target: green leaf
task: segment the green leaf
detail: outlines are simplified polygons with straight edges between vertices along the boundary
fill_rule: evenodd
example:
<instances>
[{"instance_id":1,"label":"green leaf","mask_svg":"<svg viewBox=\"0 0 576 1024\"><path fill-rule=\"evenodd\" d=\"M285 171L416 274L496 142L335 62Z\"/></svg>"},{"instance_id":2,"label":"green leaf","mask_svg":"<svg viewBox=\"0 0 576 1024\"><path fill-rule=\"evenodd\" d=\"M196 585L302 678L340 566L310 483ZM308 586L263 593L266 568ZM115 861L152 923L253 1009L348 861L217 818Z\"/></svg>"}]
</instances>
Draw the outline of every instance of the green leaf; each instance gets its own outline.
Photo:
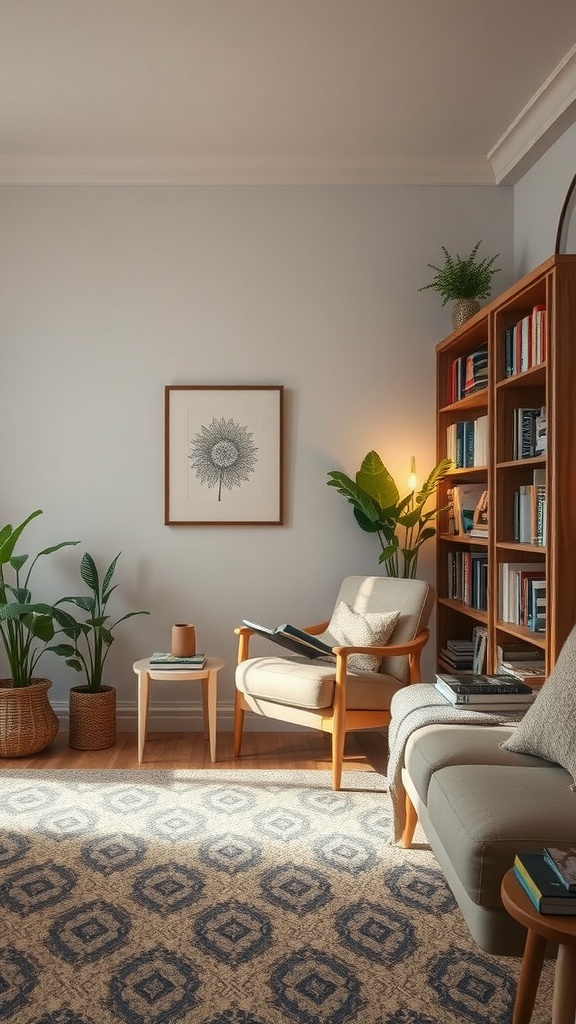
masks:
<instances>
[{"instance_id":1,"label":"green leaf","mask_svg":"<svg viewBox=\"0 0 576 1024\"><path fill-rule=\"evenodd\" d=\"M42 510L38 509L32 513L21 523L13 531L10 525L4 528L1 535L2 539L2 544L0 548L0 565L8 563L12 555L15 546L20 536L30 521L42 514Z\"/></svg>"},{"instance_id":2,"label":"green leaf","mask_svg":"<svg viewBox=\"0 0 576 1024\"><path fill-rule=\"evenodd\" d=\"M394 507L399 499L399 492L391 475L376 452L372 450L365 456L360 469L356 476L357 486L377 502L381 509L388 509Z\"/></svg>"},{"instance_id":3,"label":"green leaf","mask_svg":"<svg viewBox=\"0 0 576 1024\"><path fill-rule=\"evenodd\" d=\"M91 591L95 596L99 594L99 578L97 568L93 558L87 551L83 556L81 561L80 570L81 577Z\"/></svg>"}]
</instances>

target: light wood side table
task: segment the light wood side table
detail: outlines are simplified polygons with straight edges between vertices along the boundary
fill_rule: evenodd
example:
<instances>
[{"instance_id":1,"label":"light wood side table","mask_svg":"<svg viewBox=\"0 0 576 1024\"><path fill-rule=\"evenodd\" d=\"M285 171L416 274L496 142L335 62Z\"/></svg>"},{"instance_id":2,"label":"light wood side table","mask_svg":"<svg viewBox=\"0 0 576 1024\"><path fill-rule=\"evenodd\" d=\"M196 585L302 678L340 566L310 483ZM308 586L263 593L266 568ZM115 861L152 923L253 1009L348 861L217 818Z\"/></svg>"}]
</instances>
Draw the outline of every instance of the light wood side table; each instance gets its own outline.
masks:
<instances>
[{"instance_id":1,"label":"light wood side table","mask_svg":"<svg viewBox=\"0 0 576 1024\"><path fill-rule=\"evenodd\" d=\"M211 761L215 763L216 757L217 677L219 671L225 664L224 659L207 656L203 668L173 669L151 665L149 659L138 660L134 663L133 668L138 677L138 762L142 763L147 731L150 685L151 680L177 681L184 683L201 680L202 686L203 720L204 726L204 739L209 739Z\"/></svg>"},{"instance_id":2,"label":"light wood side table","mask_svg":"<svg viewBox=\"0 0 576 1024\"><path fill-rule=\"evenodd\" d=\"M529 1024L533 1010L548 939L559 945L555 970L552 1013L552 1024L574 1024L576 1009L576 916L544 915L538 912L516 878L514 871L510 868L504 876L501 886L502 901L508 913L523 926L528 929L513 1017L513 1024Z\"/></svg>"}]
</instances>

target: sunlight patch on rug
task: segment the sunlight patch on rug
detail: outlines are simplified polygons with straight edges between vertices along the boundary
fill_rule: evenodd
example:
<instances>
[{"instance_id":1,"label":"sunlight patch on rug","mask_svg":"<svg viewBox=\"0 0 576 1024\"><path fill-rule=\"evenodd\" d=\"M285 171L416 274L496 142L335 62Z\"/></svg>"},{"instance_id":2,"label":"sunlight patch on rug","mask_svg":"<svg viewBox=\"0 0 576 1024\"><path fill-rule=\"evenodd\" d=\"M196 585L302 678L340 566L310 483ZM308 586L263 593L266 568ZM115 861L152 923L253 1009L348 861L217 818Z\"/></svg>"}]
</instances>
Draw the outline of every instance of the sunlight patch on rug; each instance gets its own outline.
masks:
<instances>
[{"instance_id":1,"label":"sunlight patch on rug","mask_svg":"<svg viewBox=\"0 0 576 1024\"><path fill-rule=\"evenodd\" d=\"M385 777L371 772L344 772L342 791L333 793L329 772L210 770L195 771L0 771L0 901L3 925L0 953L0 1020L16 1024L255 1024L510 1024L520 961L487 956L474 944L442 874L421 833L418 847L408 851L389 845L392 823ZM546 964L532 1024L549 1024L551 1017L551 966Z\"/></svg>"}]
</instances>

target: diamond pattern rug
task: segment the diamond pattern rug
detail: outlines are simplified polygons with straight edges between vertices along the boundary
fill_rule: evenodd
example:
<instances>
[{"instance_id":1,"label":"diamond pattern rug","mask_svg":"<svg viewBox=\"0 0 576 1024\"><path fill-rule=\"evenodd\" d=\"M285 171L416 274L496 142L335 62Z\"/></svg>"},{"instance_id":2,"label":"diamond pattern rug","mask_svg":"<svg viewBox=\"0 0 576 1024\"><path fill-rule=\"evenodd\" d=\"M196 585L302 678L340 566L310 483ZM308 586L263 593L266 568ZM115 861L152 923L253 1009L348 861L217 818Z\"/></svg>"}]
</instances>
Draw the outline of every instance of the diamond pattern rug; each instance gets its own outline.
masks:
<instances>
[{"instance_id":1,"label":"diamond pattern rug","mask_svg":"<svg viewBox=\"0 0 576 1024\"><path fill-rule=\"evenodd\" d=\"M421 846L408 852L389 844L393 820L384 777L371 772L344 773L342 791L331 792L329 772L216 770L186 771L25 771L0 771L0 1020L16 1024L281 1024L510 1024L519 968L517 959L489 957L475 946L436 861L420 833ZM545 966L533 1024L548 1024L551 1019L551 965Z\"/></svg>"}]
</instances>

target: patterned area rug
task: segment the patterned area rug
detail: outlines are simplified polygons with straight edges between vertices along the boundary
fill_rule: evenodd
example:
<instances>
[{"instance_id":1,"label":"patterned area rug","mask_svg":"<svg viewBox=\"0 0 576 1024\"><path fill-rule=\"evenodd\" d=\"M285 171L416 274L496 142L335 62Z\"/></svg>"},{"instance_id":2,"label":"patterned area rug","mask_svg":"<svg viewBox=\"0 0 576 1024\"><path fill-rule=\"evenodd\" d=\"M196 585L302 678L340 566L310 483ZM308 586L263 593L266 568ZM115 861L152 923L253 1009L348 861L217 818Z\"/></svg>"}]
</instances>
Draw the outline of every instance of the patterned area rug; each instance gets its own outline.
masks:
<instances>
[{"instance_id":1,"label":"patterned area rug","mask_svg":"<svg viewBox=\"0 0 576 1024\"><path fill-rule=\"evenodd\" d=\"M342 792L331 792L329 772L217 771L56 771L0 771L0 903L3 911L0 947L0 1020L16 1024L279 1024L286 1021L307 1024L510 1024L520 961L486 956L474 945L433 855L425 846L408 852L389 845L392 822L385 778L374 773L345 772ZM533 1024L550 1024L551 966L545 968Z\"/></svg>"}]
</instances>

